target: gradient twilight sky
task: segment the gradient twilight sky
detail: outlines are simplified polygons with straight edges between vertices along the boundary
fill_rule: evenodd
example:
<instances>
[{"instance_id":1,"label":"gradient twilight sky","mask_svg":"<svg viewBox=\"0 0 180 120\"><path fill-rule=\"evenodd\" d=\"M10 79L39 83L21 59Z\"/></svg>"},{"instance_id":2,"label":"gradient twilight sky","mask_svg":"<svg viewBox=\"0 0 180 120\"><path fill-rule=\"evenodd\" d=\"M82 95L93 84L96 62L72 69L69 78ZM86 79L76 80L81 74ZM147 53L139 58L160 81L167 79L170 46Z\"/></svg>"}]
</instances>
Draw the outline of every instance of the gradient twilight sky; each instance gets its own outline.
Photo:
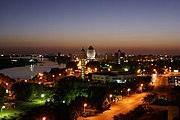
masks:
<instances>
[{"instance_id":1,"label":"gradient twilight sky","mask_svg":"<svg viewBox=\"0 0 180 120\"><path fill-rule=\"evenodd\" d=\"M98 53L115 52L119 49L125 53L134 54L167 54L180 55L180 0L0 0L0 53L6 52L7 53L21 53L30 52L48 53L57 52L73 52L78 53L82 47L87 48L91 45L95 48Z\"/></svg>"}]
</instances>

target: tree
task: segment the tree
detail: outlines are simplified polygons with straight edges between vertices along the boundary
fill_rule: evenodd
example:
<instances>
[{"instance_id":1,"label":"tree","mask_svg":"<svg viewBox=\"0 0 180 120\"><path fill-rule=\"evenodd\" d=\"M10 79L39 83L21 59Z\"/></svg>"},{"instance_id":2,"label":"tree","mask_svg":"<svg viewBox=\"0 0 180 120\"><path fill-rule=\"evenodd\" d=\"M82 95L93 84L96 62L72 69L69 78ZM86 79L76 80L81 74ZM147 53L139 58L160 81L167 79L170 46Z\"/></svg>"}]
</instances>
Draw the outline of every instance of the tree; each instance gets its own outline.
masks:
<instances>
[{"instance_id":1,"label":"tree","mask_svg":"<svg viewBox=\"0 0 180 120\"><path fill-rule=\"evenodd\" d=\"M95 68L98 70L100 70L100 62L96 61L91 61L86 64L86 68L96 69Z\"/></svg>"},{"instance_id":2,"label":"tree","mask_svg":"<svg viewBox=\"0 0 180 120\"><path fill-rule=\"evenodd\" d=\"M80 80L75 77L74 77L70 76L72 77L67 77L63 79L61 79L58 83L56 87L55 85L55 94L54 99L56 103L60 103L64 101L68 104L77 97L80 96L88 97L87 96L87 92L88 86L87 88L86 83L83 82L85 81Z\"/></svg>"},{"instance_id":3,"label":"tree","mask_svg":"<svg viewBox=\"0 0 180 120\"><path fill-rule=\"evenodd\" d=\"M94 86L90 87L89 92L89 97L91 100L93 107L94 107L98 110L104 110L109 108L109 104L106 103L108 103L107 100L107 96L109 96L108 92L110 92L104 87L92 87Z\"/></svg>"},{"instance_id":4,"label":"tree","mask_svg":"<svg viewBox=\"0 0 180 120\"><path fill-rule=\"evenodd\" d=\"M22 116L21 116L20 120L43 120L43 118L47 120L57 120L55 114L55 112L53 108L49 106L38 106L40 107L35 107L31 110L26 112L26 114Z\"/></svg>"},{"instance_id":5,"label":"tree","mask_svg":"<svg viewBox=\"0 0 180 120\"><path fill-rule=\"evenodd\" d=\"M71 108L70 111L71 109L70 113L71 117L75 119L77 119L77 117L81 116L83 114L84 110L84 104L86 103L88 108L90 108L91 104L89 101L90 100L86 97L76 97L75 100L73 100L69 106Z\"/></svg>"},{"instance_id":6,"label":"tree","mask_svg":"<svg viewBox=\"0 0 180 120\"><path fill-rule=\"evenodd\" d=\"M68 104L71 103L72 100L75 100L76 97L81 96L88 97L87 92L86 93L87 89L83 88L75 88L77 89L72 89L66 93L65 98L65 100Z\"/></svg>"},{"instance_id":7,"label":"tree","mask_svg":"<svg viewBox=\"0 0 180 120\"><path fill-rule=\"evenodd\" d=\"M17 100L21 100L25 101L29 100L30 96L31 97L33 90L32 84L30 83L15 83L14 85L13 83L12 89L14 92L15 96Z\"/></svg>"},{"instance_id":8,"label":"tree","mask_svg":"<svg viewBox=\"0 0 180 120\"><path fill-rule=\"evenodd\" d=\"M77 62L68 62L66 65L67 70L68 68L72 68L74 70L78 69L77 63L78 64Z\"/></svg>"},{"instance_id":9,"label":"tree","mask_svg":"<svg viewBox=\"0 0 180 120\"><path fill-rule=\"evenodd\" d=\"M33 83L28 83L20 82L22 83L17 83L13 84L12 89L14 92L16 99L25 101L30 100L37 99L35 98L40 98L40 97L42 93L47 95L45 96L51 98L52 98L53 94L53 90L42 85L37 84Z\"/></svg>"},{"instance_id":10,"label":"tree","mask_svg":"<svg viewBox=\"0 0 180 120\"><path fill-rule=\"evenodd\" d=\"M6 94L6 90L0 83L0 103L2 101Z\"/></svg>"},{"instance_id":11,"label":"tree","mask_svg":"<svg viewBox=\"0 0 180 120\"><path fill-rule=\"evenodd\" d=\"M148 104L152 102L156 99L157 99L158 94L156 93L152 94L149 94L143 98L143 102L148 103Z\"/></svg>"}]
</instances>

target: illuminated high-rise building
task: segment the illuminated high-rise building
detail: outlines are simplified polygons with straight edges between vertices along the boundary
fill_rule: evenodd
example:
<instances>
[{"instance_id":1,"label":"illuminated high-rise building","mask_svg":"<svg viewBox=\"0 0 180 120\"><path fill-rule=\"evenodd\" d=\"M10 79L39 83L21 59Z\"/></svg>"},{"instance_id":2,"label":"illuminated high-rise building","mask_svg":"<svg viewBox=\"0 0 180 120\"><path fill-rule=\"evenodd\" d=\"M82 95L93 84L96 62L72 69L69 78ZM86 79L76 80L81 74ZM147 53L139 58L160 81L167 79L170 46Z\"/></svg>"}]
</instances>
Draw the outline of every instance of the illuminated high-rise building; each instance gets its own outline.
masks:
<instances>
[{"instance_id":1,"label":"illuminated high-rise building","mask_svg":"<svg viewBox=\"0 0 180 120\"><path fill-rule=\"evenodd\" d=\"M90 61L94 60L96 55L96 52L92 46L90 46L87 51L87 59Z\"/></svg>"},{"instance_id":2,"label":"illuminated high-rise building","mask_svg":"<svg viewBox=\"0 0 180 120\"><path fill-rule=\"evenodd\" d=\"M122 53L119 49L117 53L115 53L115 56L116 64L120 65L121 63L122 57Z\"/></svg>"},{"instance_id":3,"label":"illuminated high-rise building","mask_svg":"<svg viewBox=\"0 0 180 120\"><path fill-rule=\"evenodd\" d=\"M82 48L81 53L81 77L84 81L85 77L85 58L86 60L85 55L86 55L85 52L84 48Z\"/></svg>"},{"instance_id":4,"label":"illuminated high-rise building","mask_svg":"<svg viewBox=\"0 0 180 120\"><path fill-rule=\"evenodd\" d=\"M121 52L122 51L118 50L118 56L117 57L119 58L117 58L119 66L121 63Z\"/></svg>"}]
</instances>

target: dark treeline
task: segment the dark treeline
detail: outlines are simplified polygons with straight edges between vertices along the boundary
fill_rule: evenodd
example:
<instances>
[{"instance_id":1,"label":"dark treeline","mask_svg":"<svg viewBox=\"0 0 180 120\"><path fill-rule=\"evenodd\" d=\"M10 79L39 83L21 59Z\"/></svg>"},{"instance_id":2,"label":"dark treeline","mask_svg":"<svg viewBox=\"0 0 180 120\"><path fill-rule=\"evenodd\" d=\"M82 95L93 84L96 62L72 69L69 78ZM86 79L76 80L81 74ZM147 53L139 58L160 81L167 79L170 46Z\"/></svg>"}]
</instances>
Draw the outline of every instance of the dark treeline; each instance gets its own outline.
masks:
<instances>
[{"instance_id":1,"label":"dark treeline","mask_svg":"<svg viewBox=\"0 0 180 120\"><path fill-rule=\"evenodd\" d=\"M13 85L14 94L15 94L17 100L23 100L27 101L32 100L37 97L42 93L47 94L45 95L50 95L53 100L49 102L46 102L44 106L42 106L36 107L31 110L27 111L24 115L20 115L20 119L24 120L25 119L30 120L41 119L46 116L46 119L57 120L74 120L78 118L80 116L88 116L103 112L104 111L110 108L111 104L117 95L127 96L128 94L127 90L130 86L131 90L130 95L134 92L138 92L138 88L139 84L144 84L144 88L143 91L146 91L148 88L148 82L149 84L151 78L147 77L138 77L136 80L130 81L126 84L108 83L98 83L90 81L84 81L81 79L71 76L62 79L58 81L58 82L53 88L49 87L44 87L44 86L32 83L17 83ZM85 102L87 104L86 108L86 112L84 112L84 106ZM109 97L111 93L113 95L111 100ZM21 94L26 94L22 98ZM132 86L137 86L133 88ZM19 86L24 86L22 87Z\"/></svg>"},{"instance_id":2,"label":"dark treeline","mask_svg":"<svg viewBox=\"0 0 180 120\"><path fill-rule=\"evenodd\" d=\"M35 59L34 58L32 62L30 58L18 58L14 59L9 57L9 56L6 57L0 57L0 69L8 68L15 67L19 67L29 65L35 63L39 62Z\"/></svg>"}]
</instances>

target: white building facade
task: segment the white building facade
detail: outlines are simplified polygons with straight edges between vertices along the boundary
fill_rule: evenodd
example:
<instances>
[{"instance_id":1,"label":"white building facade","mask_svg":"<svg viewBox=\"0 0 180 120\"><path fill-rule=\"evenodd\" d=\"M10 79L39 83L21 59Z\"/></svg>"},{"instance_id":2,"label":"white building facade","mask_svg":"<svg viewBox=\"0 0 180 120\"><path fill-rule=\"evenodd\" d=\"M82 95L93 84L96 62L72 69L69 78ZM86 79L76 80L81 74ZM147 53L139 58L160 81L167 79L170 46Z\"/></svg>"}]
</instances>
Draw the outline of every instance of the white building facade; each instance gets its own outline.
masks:
<instances>
[{"instance_id":1,"label":"white building facade","mask_svg":"<svg viewBox=\"0 0 180 120\"><path fill-rule=\"evenodd\" d=\"M92 80L96 81L109 82L122 83L126 83L129 79L133 79L137 77L136 76L135 74L122 74L118 73L120 74L109 72L105 73L92 73Z\"/></svg>"}]
</instances>

